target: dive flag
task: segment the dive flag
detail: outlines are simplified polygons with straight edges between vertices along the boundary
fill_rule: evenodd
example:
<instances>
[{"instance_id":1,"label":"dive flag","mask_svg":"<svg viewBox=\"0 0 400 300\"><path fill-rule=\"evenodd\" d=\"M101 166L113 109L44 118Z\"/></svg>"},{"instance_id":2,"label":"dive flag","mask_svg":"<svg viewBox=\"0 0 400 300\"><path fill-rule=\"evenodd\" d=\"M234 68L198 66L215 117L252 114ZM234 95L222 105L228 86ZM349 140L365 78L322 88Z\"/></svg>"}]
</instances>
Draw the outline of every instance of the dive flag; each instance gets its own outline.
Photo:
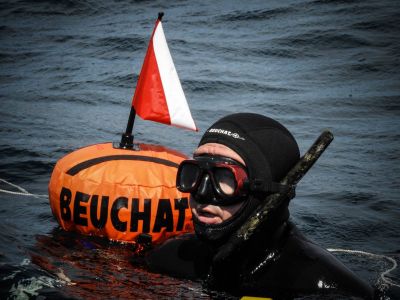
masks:
<instances>
[{"instance_id":1,"label":"dive flag","mask_svg":"<svg viewBox=\"0 0 400 300\"><path fill-rule=\"evenodd\" d=\"M160 18L156 22L149 44L132 102L132 104L138 115L145 120L150 120L166 124L185 128L197 131L197 128L192 117L175 67L167 44Z\"/></svg>"}]
</instances>

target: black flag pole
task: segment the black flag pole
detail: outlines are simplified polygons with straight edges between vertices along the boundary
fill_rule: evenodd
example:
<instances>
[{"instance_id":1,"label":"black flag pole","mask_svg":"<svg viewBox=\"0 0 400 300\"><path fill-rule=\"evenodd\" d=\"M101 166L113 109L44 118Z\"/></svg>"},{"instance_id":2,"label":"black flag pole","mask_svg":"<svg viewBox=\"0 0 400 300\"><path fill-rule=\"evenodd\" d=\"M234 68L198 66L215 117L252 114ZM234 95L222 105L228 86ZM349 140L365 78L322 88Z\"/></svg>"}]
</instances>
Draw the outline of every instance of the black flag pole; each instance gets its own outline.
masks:
<instances>
[{"instance_id":1,"label":"black flag pole","mask_svg":"<svg viewBox=\"0 0 400 300\"><path fill-rule=\"evenodd\" d=\"M133 149L134 147L133 140L134 142L133 128L136 115L136 111L132 102L132 104L125 133L122 134L120 143L118 148L125 149ZM163 12L159 12L158 15L158 20L161 21L164 14Z\"/></svg>"},{"instance_id":2,"label":"black flag pole","mask_svg":"<svg viewBox=\"0 0 400 300\"><path fill-rule=\"evenodd\" d=\"M121 141L119 145L119 148L126 149L132 149L133 147L133 143L134 137L132 133L133 131L133 127L136 115L136 111L133 105L132 104L131 108L125 133L122 134Z\"/></svg>"}]
</instances>

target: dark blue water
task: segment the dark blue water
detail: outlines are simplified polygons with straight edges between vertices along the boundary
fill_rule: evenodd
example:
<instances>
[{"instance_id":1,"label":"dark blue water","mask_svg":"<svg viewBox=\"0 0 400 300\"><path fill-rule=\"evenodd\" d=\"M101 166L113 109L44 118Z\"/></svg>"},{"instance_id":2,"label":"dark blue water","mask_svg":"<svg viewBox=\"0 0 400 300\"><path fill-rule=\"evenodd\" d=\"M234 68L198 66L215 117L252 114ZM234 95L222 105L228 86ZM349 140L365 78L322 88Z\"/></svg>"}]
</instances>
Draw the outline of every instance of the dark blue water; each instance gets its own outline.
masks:
<instances>
[{"instance_id":1,"label":"dark blue water","mask_svg":"<svg viewBox=\"0 0 400 300\"><path fill-rule=\"evenodd\" d=\"M127 123L131 100L157 13L164 10L163 24L168 43L196 124L201 130L197 133L137 119L135 125L135 138L139 141L164 145L190 155L204 130L218 118L233 112L257 112L277 119L292 131L304 153L321 131L328 128L335 134L335 140L298 187L296 199L291 204L292 220L313 240L325 247L358 250L391 257L400 262L400 68L400 1L346 1L334 0L304 1L149 1L42 0L38 1L0 1L0 178L24 188L33 194L46 195L49 178L56 161L66 154L84 145L118 140ZM210 298L214 294L202 290L201 284L151 273L132 265L132 247L63 232L52 217L47 197L21 196L0 192L0 298L56 297L63 298ZM338 257L365 280L385 291L387 299L400 299L400 287L384 284L379 275L393 265L386 259L337 253ZM398 268L386 276L399 285L400 272ZM0 182L0 188L17 191L16 187Z\"/></svg>"}]
</instances>

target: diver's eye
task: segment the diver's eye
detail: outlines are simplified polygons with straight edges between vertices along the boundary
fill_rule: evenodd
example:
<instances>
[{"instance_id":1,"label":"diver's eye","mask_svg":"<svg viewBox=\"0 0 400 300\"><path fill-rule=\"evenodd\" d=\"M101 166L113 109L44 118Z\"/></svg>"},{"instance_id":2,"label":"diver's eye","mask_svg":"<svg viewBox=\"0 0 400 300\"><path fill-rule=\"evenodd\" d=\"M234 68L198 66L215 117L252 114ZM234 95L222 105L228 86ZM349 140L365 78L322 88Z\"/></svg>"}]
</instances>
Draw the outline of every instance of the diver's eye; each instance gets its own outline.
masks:
<instances>
[{"instance_id":1,"label":"diver's eye","mask_svg":"<svg viewBox=\"0 0 400 300\"><path fill-rule=\"evenodd\" d=\"M228 196L229 196L233 195L236 189L236 182L234 174L228 169L226 168L216 168L214 171L214 179L216 183L221 191L223 193Z\"/></svg>"},{"instance_id":2,"label":"diver's eye","mask_svg":"<svg viewBox=\"0 0 400 300\"><path fill-rule=\"evenodd\" d=\"M195 187L199 179L201 171L199 167L195 164L193 164L187 163L181 167L179 179L179 184L180 188L186 191L189 191Z\"/></svg>"}]
</instances>

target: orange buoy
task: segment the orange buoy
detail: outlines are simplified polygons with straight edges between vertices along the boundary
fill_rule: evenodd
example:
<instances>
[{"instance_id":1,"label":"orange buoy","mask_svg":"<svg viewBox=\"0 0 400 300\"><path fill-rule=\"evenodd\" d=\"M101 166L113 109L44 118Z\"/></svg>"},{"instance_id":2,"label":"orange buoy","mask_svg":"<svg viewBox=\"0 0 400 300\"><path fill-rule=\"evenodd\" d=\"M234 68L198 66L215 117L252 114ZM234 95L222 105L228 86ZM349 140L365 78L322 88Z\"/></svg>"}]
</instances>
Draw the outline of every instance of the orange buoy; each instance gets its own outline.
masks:
<instances>
[{"instance_id":1,"label":"orange buoy","mask_svg":"<svg viewBox=\"0 0 400 300\"><path fill-rule=\"evenodd\" d=\"M54 168L49 185L49 198L52 211L63 230L74 231L89 235L102 236L116 241L134 242L142 233L151 235L153 243L159 243L170 237L184 233L193 231L189 201L189 194L179 192L176 188L176 172L179 164L186 156L174 150L161 146L142 144L138 144L139 150L127 150L113 148L112 142L88 146L77 150L60 159Z\"/></svg>"}]
</instances>

